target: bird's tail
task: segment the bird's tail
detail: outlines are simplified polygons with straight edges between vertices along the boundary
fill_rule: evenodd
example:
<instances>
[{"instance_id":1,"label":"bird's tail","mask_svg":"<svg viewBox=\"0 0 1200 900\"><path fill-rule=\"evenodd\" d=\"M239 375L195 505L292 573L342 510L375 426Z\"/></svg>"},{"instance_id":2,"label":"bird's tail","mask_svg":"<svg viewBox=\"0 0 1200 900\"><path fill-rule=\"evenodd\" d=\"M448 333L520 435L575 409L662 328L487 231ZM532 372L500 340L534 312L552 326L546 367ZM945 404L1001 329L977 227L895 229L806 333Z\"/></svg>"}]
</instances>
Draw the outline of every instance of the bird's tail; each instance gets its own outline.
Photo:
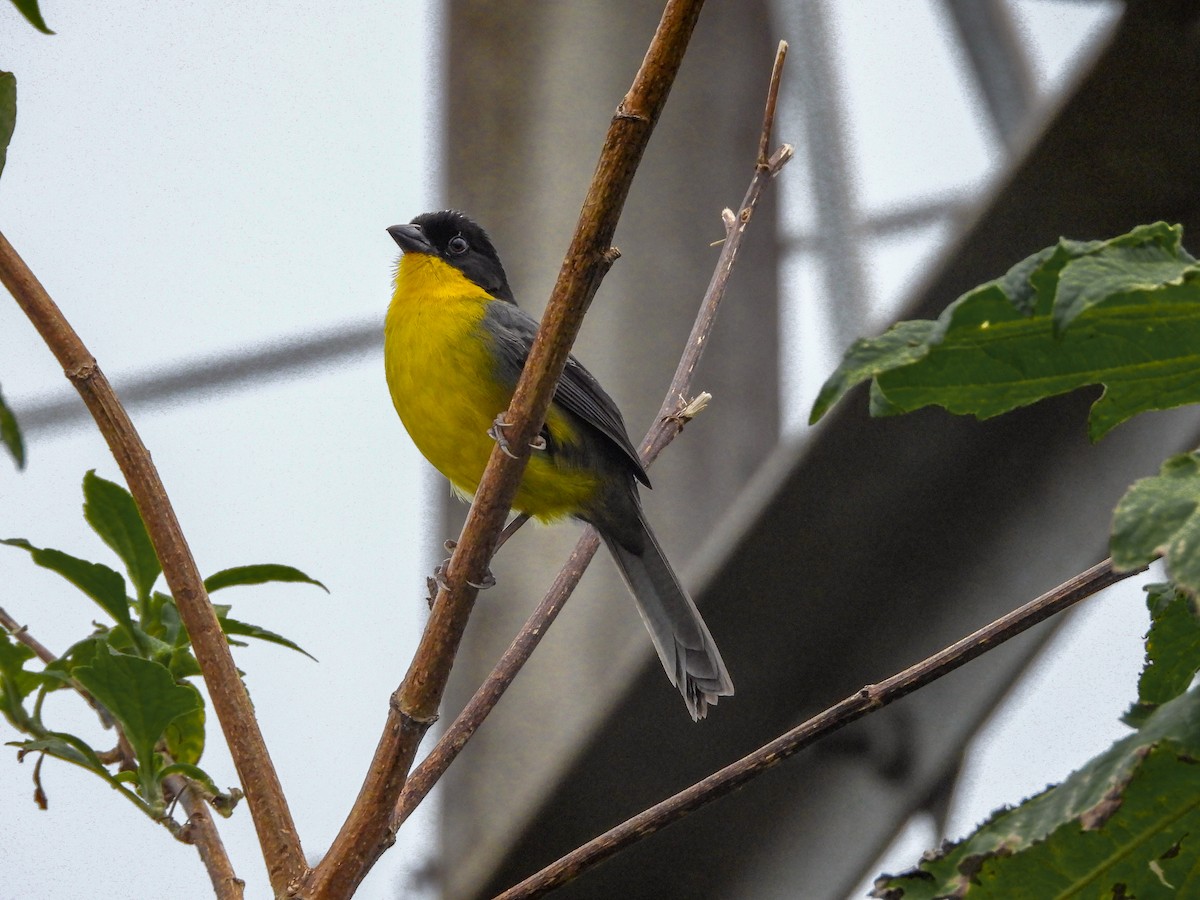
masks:
<instances>
[{"instance_id":1,"label":"bird's tail","mask_svg":"<svg viewBox=\"0 0 1200 900\"><path fill-rule=\"evenodd\" d=\"M643 539L641 553L634 553L609 534L601 534L633 596L662 664L673 684L679 689L694 721L705 717L708 705L716 705L718 697L733 695L734 688L719 651L695 604L680 583L639 509L638 517Z\"/></svg>"}]
</instances>

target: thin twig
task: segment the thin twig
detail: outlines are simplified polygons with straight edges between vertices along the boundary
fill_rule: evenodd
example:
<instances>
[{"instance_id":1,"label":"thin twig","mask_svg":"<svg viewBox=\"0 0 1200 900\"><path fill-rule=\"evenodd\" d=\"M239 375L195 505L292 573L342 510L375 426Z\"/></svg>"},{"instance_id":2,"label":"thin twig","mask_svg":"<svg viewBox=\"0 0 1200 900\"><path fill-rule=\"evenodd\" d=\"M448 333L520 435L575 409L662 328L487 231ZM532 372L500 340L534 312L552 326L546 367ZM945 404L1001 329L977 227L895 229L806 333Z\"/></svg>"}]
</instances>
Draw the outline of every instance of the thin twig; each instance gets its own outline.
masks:
<instances>
[{"instance_id":1,"label":"thin twig","mask_svg":"<svg viewBox=\"0 0 1200 900\"><path fill-rule=\"evenodd\" d=\"M188 817L188 822L183 831L182 838L195 846L209 876L217 900L243 900L245 883L236 874L223 844L211 813L195 785L180 775L169 775L165 780L166 787L178 797Z\"/></svg>"},{"instance_id":2,"label":"thin twig","mask_svg":"<svg viewBox=\"0 0 1200 900\"><path fill-rule=\"evenodd\" d=\"M307 869L295 827L247 694L163 484L145 446L100 367L52 299L5 237L0 233L0 278L63 367L66 376L79 392L107 442L137 504L194 649L251 810L272 885L278 895Z\"/></svg>"},{"instance_id":3,"label":"thin twig","mask_svg":"<svg viewBox=\"0 0 1200 900\"><path fill-rule=\"evenodd\" d=\"M605 273L616 257L610 243L635 172L676 76L704 0L668 0L656 31L632 85L612 118L573 238L506 416L509 444L519 449L515 459L494 448L444 578L446 587L440 589L410 668L391 699L386 726L355 804L326 856L295 893L308 899L348 897L393 840L388 823L422 737L434 721L477 591L470 583L482 584L498 535L511 508L532 440L541 426L585 312Z\"/></svg>"},{"instance_id":4,"label":"thin twig","mask_svg":"<svg viewBox=\"0 0 1200 900\"><path fill-rule=\"evenodd\" d=\"M571 555L542 600L479 689L429 753L413 771L402 792L392 819L393 834L434 786L505 693L567 601L599 547L598 534L590 526L585 529ZM691 395L695 371L711 333L744 234L764 188L792 156L792 148L785 144L768 160L764 147L769 147L773 127L775 103L787 48L786 42L779 43L771 78L756 169L736 217L726 209L726 239L687 343L653 426L641 443L640 456L648 468L697 410L686 399Z\"/></svg>"},{"instance_id":5,"label":"thin twig","mask_svg":"<svg viewBox=\"0 0 1200 900\"><path fill-rule=\"evenodd\" d=\"M494 900L514 900L539 897L688 814L724 796L823 737L883 707L932 682L1057 613L1115 583L1141 571L1114 573L1110 560L1105 560L1016 610L911 667L879 683L865 687L745 757L606 832L497 896Z\"/></svg>"},{"instance_id":6,"label":"thin twig","mask_svg":"<svg viewBox=\"0 0 1200 900\"><path fill-rule=\"evenodd\" d=\"M242 900L244 883L236 877L229 858L211 815L203 801L199 799L191 782L179 775L168 775L164 784L181 802L190 820L181 833L173 832L176 837L182 837L195 846L208 873L218 900ZM31 649L45 665L57 661L58 657L29 633L28 627L19 625L4 609L0 607L0 625L16 638ZM132 750L118 728L119 738L118 749L111 754L98 754L102 762L123 762L133 759ZM72 687L110 724L115 724L110 713L76 683L72 682ZM158 819L159 823L171 829L167 819ZM44 804L44 798L39 785L38 792ZM39 756L38 769L44 757ZM35 769L35 781L39 775Z\"/></svg>"},{"instance_id":7,"label":"thin twig","mask_svg":"<svg viewBox=\"0 0 1200 900\"><path fill-rule=\"evenodd\" d=\"M47 648L29 633L27 626L21 625L2 608L0 608L0 625L19 641L31 649L38 658L45 664L49 664L57 659L54 653Z\"/></svg>"}]
</instances>

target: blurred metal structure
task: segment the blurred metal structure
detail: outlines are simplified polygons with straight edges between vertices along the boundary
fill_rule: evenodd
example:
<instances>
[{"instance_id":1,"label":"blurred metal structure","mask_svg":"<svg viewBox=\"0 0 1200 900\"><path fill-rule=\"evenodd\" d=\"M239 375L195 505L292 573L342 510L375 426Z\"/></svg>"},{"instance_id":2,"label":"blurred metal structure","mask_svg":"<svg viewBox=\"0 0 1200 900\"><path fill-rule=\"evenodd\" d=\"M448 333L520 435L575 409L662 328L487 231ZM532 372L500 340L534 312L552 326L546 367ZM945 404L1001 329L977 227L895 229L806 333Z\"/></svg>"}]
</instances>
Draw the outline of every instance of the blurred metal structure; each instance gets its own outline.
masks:
<instances>
[{"instance_id":1,"label":"blurred metal structure","mask_svg":"<svg viewBox=\"0 0 1200 900\"><path fill-rule=\"evenodd\" d=\"M1065 397L986 423L953 419L936 410L890 420L867 420L861 394L842 405L806 442L780 445L723 514L690 512L689 519L714 523L686 571L733 672L739 694L698 726L686 719L648 652L616 704L592 703L593 714L574 718L570 757L546 764L540 752L561 753L565 746L528 700L501 744L487 734L446 795L446 897L488 897L598 833L738 757L841 696L919 659L1064 579L1102 556L1108 514L1125 485L1195 437L1195 417L1186 412L1141 417L1092 448L1082 435L1088 396ZM1038 122L1028 71L1001 2L947 2L1001 143L1013 152L1003 178L968 211L961 205L905 211L902 223L950 213L963 217L962 230L906 305L903 317L934 316L954 297L1061 235L1112 235L1158 217L1200 228L1200 43L1195 4L1134 2L1051 114ZM568 885L558 895L577 898L712 897L842 900L915 810L942 810L970 738L1049 634L1046 625L802 756ZM453 3L449 71L483 58L504 70L493 29L472 30L465 3ZM886 226L862 220L850 209L819 223L843 229L840 241L789 240L787 246L821 254ZM818 110L805 115L811 180L840 165L836 141L812 140L831 121ZM450 147L475 134L476 97L450 78ZM552 776L532 814L523 804L538 791L508 792L510 771L529 764ZM482 793L493 798L487 818L506 846L461 840L479 820ZM825 303L854 303L854 280L827 274ZM820 24L820 0L779 9ZM729 8L714 4L701 19L701 33ZM451 164L447 175L457 189L472 168ZM596 644L562 658L578 670ZM521 30L539 42L571 34ZM521 678L561 678L547 668ZM809 71L804 84L829 84ZM813 62L794 52L797 68Z\"/></svg>"}]
</instances>

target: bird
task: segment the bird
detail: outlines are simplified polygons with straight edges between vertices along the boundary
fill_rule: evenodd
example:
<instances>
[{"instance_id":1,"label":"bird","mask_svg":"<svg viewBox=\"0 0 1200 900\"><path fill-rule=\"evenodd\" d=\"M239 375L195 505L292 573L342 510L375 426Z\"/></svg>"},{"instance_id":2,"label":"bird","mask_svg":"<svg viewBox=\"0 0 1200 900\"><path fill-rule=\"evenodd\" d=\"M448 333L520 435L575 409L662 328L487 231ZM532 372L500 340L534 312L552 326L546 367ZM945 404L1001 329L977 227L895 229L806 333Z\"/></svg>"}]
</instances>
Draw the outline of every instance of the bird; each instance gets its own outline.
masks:
<instances>
[{"instance_id":1,"label":"bird","mask_svg":"<svg viewBox=\"0 0 1200 900\"><path fill-rule=\"evenodd\" d=\"M505 441L497 419L507 410L537 330L538 322L518 307L499 256L485 229L457 210L425 213L387 230L401 250L385 324L384 348L386 379L395 409L415 446L465 500L475 493L496 440ZM651 486L618 408L594 377L572 354L555 391L544 425L531 445L529 458L512 509L545 522L570 517L594 526L609 551L633 597L668 678L680 692L693 720L704 719L709 705L735 692L727 668L704 620L667 559L643 512L637 485Z\"/></svg>"}]
</instances>

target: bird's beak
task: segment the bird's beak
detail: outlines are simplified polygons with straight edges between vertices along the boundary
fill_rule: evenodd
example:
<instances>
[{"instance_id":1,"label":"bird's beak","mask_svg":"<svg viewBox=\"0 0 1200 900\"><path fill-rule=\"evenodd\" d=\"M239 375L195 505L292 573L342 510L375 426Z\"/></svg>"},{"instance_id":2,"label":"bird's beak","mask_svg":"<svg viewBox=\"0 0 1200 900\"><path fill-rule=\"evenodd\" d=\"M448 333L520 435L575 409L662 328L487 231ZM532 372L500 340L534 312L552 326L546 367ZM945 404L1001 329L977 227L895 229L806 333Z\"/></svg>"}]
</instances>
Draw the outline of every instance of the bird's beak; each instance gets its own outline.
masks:
<instances>
[{"instance_id":1,"label":"bird's beak","mask_svg":"<svg viewBox=\"0 0 1200 900\"><path fill-rule=\"evenodd\" d=\"M406 253L419 253L431 255L436 255L436 251L424 234L421 226L413 224L397 224L386 229L402 250Z\"/></svg>"}]
</instances>

